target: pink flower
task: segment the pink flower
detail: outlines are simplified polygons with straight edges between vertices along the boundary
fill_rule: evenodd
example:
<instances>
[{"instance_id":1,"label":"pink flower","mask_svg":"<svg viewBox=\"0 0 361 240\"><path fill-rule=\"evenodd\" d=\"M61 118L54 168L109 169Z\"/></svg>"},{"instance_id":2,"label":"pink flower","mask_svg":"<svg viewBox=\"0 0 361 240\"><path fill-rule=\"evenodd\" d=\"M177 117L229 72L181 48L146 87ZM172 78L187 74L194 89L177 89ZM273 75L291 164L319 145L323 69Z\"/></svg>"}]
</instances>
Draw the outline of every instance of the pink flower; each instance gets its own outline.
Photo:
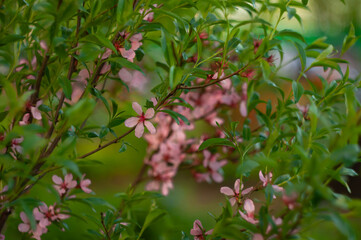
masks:
<instances>
[{"instance_id":1,"label":"pink flower","mask_svg":"<svg viewBox=\"0 0 361 240\"><path fill-rule=\"evenodd\" d=\"M34 212L34 217L38 222L39 220L39 225L40 227L45 228L51 224L51 222L56 221L63 220L69 218L69 215L64 214L60 213L60 209L59 208L57 209L55 204L48 207L44 202L39 208L35 208L33 212Z\"/></svg>"},{"instance_id":2,"label":"pink flower","mask_svg":"<svg viewBox=\"0 0 361 240\"><path fill-rule=\"evenodd\" d=\"M291 210L293 210L298 204L297 205L297 200L298 196L297 193L293 192L292 193L291 195L287 195L285 191L284 190L282 197L282 199L285 205Z\"/></svg>"},{"instance_id":3,"label":"pink flower","mask_svg":"<svg viewBox=\"0 0 361 240\"><path fill-rule=\"evenodd\" d=\"M152 168L148 173L153 180L149 182L146 186L146 190L149 191L157 190L161 189L161 193L166 196L169 192L170 191L168 190L173 188L173 184L172 180L176 173L176 169L172 167L167 166L167 163L163 162L157 163L159 162L152 162L149 164L153 167Z\"/></svg>"},{"instance_id":4,"label":"pink flower","mask_svg":"<svg viewBox=\"0 0 361 240\"><path fill-rule=\"evenodd\" d=\"M241 73L241 77L244 77L250 79L254 79L252 78L256 75L256 71L252 68L249 68L247 69L243 72Z\"/></svg>"},{"instance_id":5,"label":"pink flower","mask_svg":"<svg viewBox=\"0 0 361 240\"><path fill-rule=\"evenodd\" d=\"M263 183L262 186L265 187L269 184L272 183L272 172L270 172L264 176L261 170L259 172L259 177L262 183ZM279 185L272 185L273 190L276 192L280 192L284 189L283 188L278 186ZM276 198L274 195L273 198Z\"/></svg>"},{"instance_id":6,"label":"pink flower","mask_svg":"<svg viewBox=\"0 0 361 240\"><path fill-rule=\"evenodd\" d=\"M261 39L254 39L253 42L254 48L254 52L255 54L258 50L258 49L262 43L263 40Z\"/></svg>"},{"instance_id":7,"label":"pink flower","mask_svg":"<svg viewBox=\"0 0 361 240\"><path fill-rule=\"evenodd\" d=\"M151 8L150 8L146 10L144 15L143 20L150 22L152 22L154 19L154 11L153 13ZM140 11L138 11L142 14L144 11L144 9L140 9ZM156 8L157 8L157 4L153 4L153 7Z\"/></svg>"},{"instance_id":8,"label":"pink flower","mask_svg":"<svg viewBox=\"0 0 361 240\"><path fill-rule=\"evenodd\" d=\"M268 65L273 66L274 65L274 61L276 60L274 56L275 55L271 55L268 57L264 59L270 64Z\"/></svg>"},{"instance_id":9,"label":"pink flower","mask_svg":"<svg viewBox=\"0 0 361 240\"><path fill-rule=\"evenodd\" d=\"M135 89L141 92L143 92L147 82L148 82L148 80L141 72L137 71L129 71L128 69L124 68L123 68L119 70L118 74L119 78L125 82L130 88Z\"/></svg>"},{"instance_id":10,"label":"pink flower","mask_svg":"<svg viewBox=\"0 0 361 240\"><path fill-rule=\"evenodd\" d=\"M13 139L12 138L11 147L13 151L18 153L22 153L23 149L21 145L19 145L23 142L24 138L22 137Z\"/></svg>"},{"instance_id":11,"label":"pink flower","mask_svg":"<svg viewBox=\"0 0 361 240\"><path fill-rule=\"evenodd\" d=\"M18 229L19 231L24 233L27 232L30 234L32 234L32 238L39 240L40 240L41 235L47 232L47 228L44 228L39 225L39 223L36 227L36 229L34 232L31 228L30 222L28 218L24 212L20 212L20 217L23 222L18 225Z\"/></svg>"},{"instance_id":12,"label":"pink flower","mask_svg":"<svg viewBox=\"0 0 361 240\"><path fill-rule=\"evenodd\" d=\"M213 231L213 229L209 230L210 231L205 232L205 229L203 227L201 222L198 219L194 221L193 225L193 229L191 229L190 233L193 237L194 235L194 240L204 240L206 235L211 235Z\"/></svg>"},{"instance_id":13,"label":"pink flower","mask_svg":"<svg viewBox=\"0 0 361 240\"><path fill-rule=\"evenodd\" d=\"M228 187L221 187L220 192L225 195L231 197L229 200L232 206L236 204L240 199L240 190L242 190L244 186L242 184L240 189L240 179L237 179L234 184L234 190ZM251 187L246 189L241 192L241 195L245 195L252 191L253 189L253 187Z\"/></svg>"},{"instance_id":14,"label":"pink flower","mask_svg":"<svg viewBox=\"0 0 361 240\"><path fill-rule=\"evenodd\" d=\"M308 113L309 109L309 105L300 105L298 102L296 105L299 110L300 110L303 115L303 116L306 120Z\"/></svg>"},{"instance_id":15,"label":"pink flower","mask_svg":"<svg viewBox=\"0 0 361 240\"><path fill-rule=\"evenodd\" d=\"M57 185L54 185L54 187L58 192L60 196L61 196L65 195L67 191L76 187L77 185L77 183L74 179L73 181L73 176L72 174L68 174L64 177L64 181L59 177L57 175L53 175L52 178L53 182Z\"/></svg>"},{"instance_id":16,"label":"pink flower","mask_svg":"<svg viewBox=\"0 0 361 240\"><path fill-rule=\"evenodd\" d=\"M253 235L252 240L264 240L263 236L260 234L258 233Z\"/></svg>"},{"instance_id":17,"label":"pink flower","mask_svg":"<svg viewBox=\"0 0 361 240\"><path fill-rule=\"evenodd\" d=\"M247 106L247 90L248 86L247 83L243 83L242 88L242 93L240 105L240 112L243 117L246 117L248 113Z\"/></svg>"},{"instance_id":18,"label":"pink flower","mask_svg":"<svg viewBox=\"0 0 361 240\"><path fill-rule=\"evenodd\" d=\"M29 123L30 113L25 113L27 114L24 114L22 121L19 121L19 125L21 126L28 125L30 122Z\"/></svg>"},{"instance_id":19,"label":"pink flower","mask_svg":"<svg viewBox=\"0 0 361 240\"><path fill-rule=\"evenodd\" d=\"M273 216L272 215L272 219L276 226L278 226L282 225L283 221L282 218L276 218ZM269 224L266 230L266 234L268 234L272 229L272 228L271 224Z\"/></svg>"},{"instance_id":20,"label":"pink flower","mask_svg":"<svg viewBox=\"0 0 361 240\"><path fill-rule=\"evenodd\" d=\"M272 172L270 172L264 176L261 170L259 172L259 177L263 184L263 187L266 187L268 183L271 183L272 179Z\"/></svg>"},{"instance_id":21,"label":"pink flower","mask_svg":"<svg viewBox=\"0 0 361 240\"><path fill-rule=\"evenodd\" d=\"M132 62L136 55L135 52L142 44L141 42L142 38L141 32L137 34L134 34L133 36L129 38L129 40L131 44L131 48L127 50L122 45L119 41L114 44L116 48L121 54L121 55L129 61ZM121 31L120 36L124 39L126 39L129 34L130 33L122 32Z\"/></svg>"},{"instance_id":22,"label":"pink flower","mask_svg":"<svg viewBox=\"0 0 361 240\"><path fill-rule=\"evenodd\" d=\"M85 178L85 174L83 174L79 184L81 189L83 189L81 190L86 193L90 193L93 191L87 187L91 184L91 180L89 179L83 179Z\"/></svg>"},{"instance_id":23,"label":"pink flower","mask_svg":"<svg viewBox=\"0 0 361 240\"><path fill-rule=\"evenodd\" d=\"M137 102L133 102L132 106L134 110L138 115L137 117L133 117L129 118L124 122L125 126L131 128L136 126L135 131L135 136L139 138L143 136L144 130L144 125L148 129L151 134L153 134L157 131L150 121L147 121L152 118L153 118L155 113L153 108L151 108L147 109L146 113L144 114L141 107Z\"/></svg>"},{"instance_id":24,"label":"pink flower","mask_svg":"<svg viewBox=\"0 0 361 240\"><path fill-rule=\"evenodd\" d=\"M254 216L255 208L253 201L249 199L246 199L244 203L244 210L245 210L247 214L245 214L241 211L239 209L239 212L242 218L249 222L253 224L257 224L258 222L258 220L255 220Z\"/></svg>"},{"instance_id":25,"label":"pink flower","mask_svg":"<svg viewBox=\"0 0 361 240\"><path fill-rule=\"evenodd\" d=\"M206 151L203 151L204 156L203 165L208 171L208 176L207 181L210 182L210 177L212 177L214 181L219 183L223 181L223 177L219 172L220 168L227 164L227 162L226 160L218 161L216 160L218 156L218 154L216 154L212 155L209 151L205 150Z\"/></svg>"},{"instance_id":26,"label":"pink flower","mask_svg":"<svg viewBox=\"0 0 361 240\"><path fill-rule=\"evenodd\" d=\"M31 106L30 109L32 116L34 119L41 120L42 118L41 113L38 108L39 108L39 107L42 103L42 101L39 101L37 102L35 107Z\"/></svg>"},{"instance_id":27,"label":"pink flower","mask_svg":"<svg viewBox=\"0 0 361 240\"><path fill-rule=\"evenodd\" d=\"M20 215L20 217L23 222L18 225L18 230L21 232L27 232L31 229L30 222L28 218L25 213L26 212L21 212Z\"/></svg>"},{"instance_id":28,"label":"pink flower","mask_svg":"<svg viewBox=\"0 0 361 240\"><path fill-rule=\"evenodd\" d=\"M0 234L0 240L5 240L5 236L2 234Z\"/></svg>"}]
</instances>

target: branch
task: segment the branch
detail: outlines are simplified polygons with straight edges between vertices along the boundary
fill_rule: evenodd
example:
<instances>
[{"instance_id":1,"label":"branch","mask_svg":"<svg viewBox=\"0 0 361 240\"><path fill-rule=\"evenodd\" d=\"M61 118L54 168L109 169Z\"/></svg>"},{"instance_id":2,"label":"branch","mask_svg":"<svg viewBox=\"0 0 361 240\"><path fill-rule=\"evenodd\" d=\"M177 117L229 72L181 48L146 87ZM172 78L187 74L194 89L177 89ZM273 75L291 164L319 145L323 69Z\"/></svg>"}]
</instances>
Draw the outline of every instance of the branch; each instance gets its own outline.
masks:
<instances>
[{"instance_id":1,"label":"branch","mask_svg":"<svg viewBox=\"0 0 361 240\"><path fill-rule=\"evenodd\" d=\"M105 214L101 212L100 214L101 216L101 223L105 232L107 239L110 240L111 239L109 233L109 232L105 224L104 219L104 215L102 214Z\"/></svg>"},{"instance_id":2,"label":"branch","mask_svg":"<svg viewBox=\"0 0 361 240\"><path fill-rule=\"evenodd\" d=\"M78 159L82 159L87 157L107 147L118 142L121 139L128 135L135 130L135 127L132 128L122 135L111 141L103 145L101 145L97 148L92 151L85 154L79 157L78 158Z\"/></svg>"},{"instance_id":3,"label":"branch","mask_svg":"<svg viewBox=\"0 0 361 240\"><path fill-rule=\"evenodd\" d=\"M51 136L54 130L56 124L57 124L61 109L65 99L65 95L63 90L56 110L56 111L54 119L51 126L50 127L49 131L47 133L46 137L48 140ZM70 81L72 75L76 69L77 63L78 62L72 54L70 64L67 76L68 80ZM80 11L78 10L77 22L76 33L76 40L78 37L81 22ZM71 47L74 48L79 44L76 43Z\"/></svg>"},{"instance_id":4,"label":"branch","mask_svg":"<svg viewBox=\"0 0 361 240\"><path fill-rule=\"evenodd\" d=\"M41 82L42 78L44 74L45 69L49 59L48 51L50 50L46 50L44 54L44 56L42 64L40 68L37 76L35 85L34 87L35 91L32 95L31 98L31 105L34 105L38 99L40 90Z\"/></svg>"},{"instance_id":5,"label":"branch","mask_svg":"<svg viewBox=\"0 0 361 240\"><path fill-rule=\"evenodd\" d=\"M220 78L214 81L204 84L196 86L189 86L191 87L185 86L180 86L179 90L180 89L185 89L189 90L198 89L204 88L210 86L227 79L235 75L237 75L241 72L245 70L249 65L249 63L240 69L222 78Z\"/></svg>"}]
</instances>

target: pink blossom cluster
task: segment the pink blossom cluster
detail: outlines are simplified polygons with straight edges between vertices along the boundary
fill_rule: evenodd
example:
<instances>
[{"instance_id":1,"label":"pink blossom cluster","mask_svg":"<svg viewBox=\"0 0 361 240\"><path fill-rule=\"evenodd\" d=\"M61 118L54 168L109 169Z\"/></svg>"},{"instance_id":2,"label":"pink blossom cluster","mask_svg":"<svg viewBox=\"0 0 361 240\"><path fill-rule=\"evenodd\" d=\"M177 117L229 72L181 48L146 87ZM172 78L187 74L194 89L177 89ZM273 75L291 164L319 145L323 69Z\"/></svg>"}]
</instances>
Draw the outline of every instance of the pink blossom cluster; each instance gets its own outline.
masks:
<instances>
[{"instance_id":1,"label":"pink blossom cluster","mask_svg":"<svg viewBox=\"0 0 361 240\"><path fill-rule=\"evenodd\" d=\"M33 216L35 219L37 224L35 229L32 229L30 221L26 214L23 212L20 213L20 217L23 222L18 225L18 230L21 232L30 234L32 238L40 240L42 235L46 233L47 233L47 227L53 223L54 222L59 222L70 217L69 215L62 213L61 214L61 209L55 204L48 207L45 203L41 203L43 204L33 209Z\"/></svg>"},{"instance_id":2,"label":"pink blossom cluster","mask_svg":"<svg viewBox=\"0 0 361 240\"><path fill-rule=\"evenodd\" d=\"M282 199L285 205L291 210L298 206L297 201L298 196L294 193L291 195L287 195L284 189L278 185L272 184L272 172L264 175L261 170L259 173L260 184L257 186L248 188L243 190L243 184L240 184L240 179L235 180L234 189L227 187L221 187L220 192L228 197L231 204L233 206L237 203L239 207L243 206L244 211L238 210L240 217L246 221L252 224L257 225L259 222L255 215L255 206L253 200L249 196L255 191L261 190L270 184L275 192L279 192L282 193ZM272 219L276 226L281 226L283 223L283 219L279 217L277 218L272 216ZM254 234L253 239L262 240L264 239L263 235L256 233L258 234ZM266 230L266 234L270 233L272 229L272 225L269 225ZM272 239L277 236L273 235L266 239Z\"/></svg>"},{"instance_id":3,"label":"pink blossom cluster","mask_svg":"<svg viewBox=\"0 0 361 240\"><path fill-rule=\"evenodd\" d=\"M172 107L172 110L183 115L190 121L189 125L185 124L181 119L178 125L170 116L160 111L153 120L157 125L157 131L154 135L146 134L145 137L148 143L148 152L150 156L145 162L149 165L148 175L151 179L146 186L146 190L161 190L162 194L166 195L169 193L169 189L173 188L172 180L178 171L180 165L187 159L191 160L190 168L193 175L198 182L204 181L211 182L223 182L223 177L221 173L221 168L227 164L227 160L219 160L220 154L214 154L207 150L199 153L198 148L201 142L208 137L202 136L200 141L193 138L187 139L186 132L194 129L194 122L198 120L204 120L213 127L224 122L217 111L221 105L232 108L237 106L242 100L246 107L247 95L247 83L242 93L238 94L230 79L226 79L220 82L221 87L217 86L211 86L199 91L192 91L182 94L181 98L193 107L192 109L182 106L178 106ZM218 71L214 74L209 76L206 80L198 79L196 84L204 84L218 79ZM157 101L153 98L153 104L156 105ZM222 72L220 78L225 77ZM142 115L139 113L138 119ZM135 124L136 119L133 119Z\"/></svg>"},{"instance_id":4,"label":"pink blossom cluster","mask_svg":"<svg viewBox=\"0 0 361 240\"><path fill-rule=\"evenodd\" d=\"M75 180L73 180L73 175L69 173L70 174L65 175L64 179L56 175L52 175L52 179L55 184L54 187L62 198L69 195L70 190L77 188L81 189L83 192L87 193L91 193L92 191L93 190L89 189L89 185L91 184L91 180L87 179L85 179L85 175L84 173L82 177L79 182L79 183ZM71 197L75 197L73 194Z\"/></svg>"},{"instance_id":5,"label":"pink blossom cluster","mask_svg":"<svg viewBox=\"0 0 361 240\"><path fill-rule=\"evenodd\" d=\"M21 232L30 234L32 238L40 240L43 234L47 233L47 227L51 225L54 222L60 222L70 217L68 214L62 212L61 206L55 204L47 206L44 202L40 205L32 210L33 216L36 221L36 228L32 229L30 221L27 215L23 212L20 213L20 217L23 222L18 225L18 230ZM91 194L92 190L88 188L91 183L90 179L85 179L85 173L82 177L79 182L73 179L73 174L67 174L63 179L57 175L53 175L52 179L55 184L54 187L58 192L62 199L69 194L70 190L77 188L80 188L83 192ZM71 198L75 198L75 194L68 197Z\"/></svg>"},{"instance_id":6,"label":"pink blossom cluster","mask_svg":"<svg viewBox=\"0 0 361 240\"><path fill-rule=\"evenodd\" d=\"M142 34L140 33L135 34L129 37L130 33L124 31L119 34L120 35L120 39L117 41L116 41L114 45L117 50L122 56L128 60L128 61L133 62L135 57L136 57L135 51L139 49L142 44L141 40L143 39ZM124 46L126 40L130 42L130 48L128 49L126 49L125 44Z\"/></svg>"}]
</instances>

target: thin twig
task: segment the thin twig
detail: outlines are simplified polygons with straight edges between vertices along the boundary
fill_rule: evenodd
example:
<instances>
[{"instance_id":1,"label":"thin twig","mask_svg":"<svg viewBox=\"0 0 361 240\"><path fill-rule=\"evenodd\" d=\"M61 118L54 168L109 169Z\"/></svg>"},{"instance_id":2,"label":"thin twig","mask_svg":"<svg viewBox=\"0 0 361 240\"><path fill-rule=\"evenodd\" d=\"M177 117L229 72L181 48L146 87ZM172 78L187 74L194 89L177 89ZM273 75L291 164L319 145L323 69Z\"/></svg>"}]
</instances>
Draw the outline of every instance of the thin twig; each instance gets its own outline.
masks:
<instances>
[{"instance_id":1,"label":"thin twig","mask_svg":"<svg viewBox=\"0 0 361 240\"><path fill-rule=\"evenodd\" d=\"M46 66L48 62L49 58L48 52L50 50L47 50L46 52L45 50L43 61L38 73L37 77L36 78L36 82L34 88L35 92L32 94L31 99L31 105L35 105L36 101L38 100L40 89L42 77L43 77Z\"/></svg>"},{"instance_id":2,"label":"thin twig","mask_svg":"<svg viewBox=\"0 0 361 240\"><path fill-rule=\"evenodd\" d=\"M104 229L107 239L110 240L111 239L109 233L109 232L105 224L104 219L104 215L102 214L105 214L101 212L100 214L101 216L101 223Z\"/></svg>"},{"instance_id":3,"label":"thin twig","mask_svg":"<svg viewBox=\"0 0 361 240\"><path fill-rule=\"evenodd\" d=\"M204 88L215 84L227 79L233 76L237 75L241 72L245 70L249 65L249 63L240 69L222 78L220 78L214 81L204 84L196 86L180 86L179 89L185 89L189 90L198 89Z\"/></svg>"},{"instance_id":4,"label":"thin twig","mask_svg":"<svg viewBox=\"0 0 361 240\"><path fill-rule=\"evenodd\" d=\"M128 135L135 130L135 127L132 128L122 135L111 141L103 145L101 145L97 148L77 158L80 159L85 158L105 148L111 145L116 143L121 139Z\"/></svg>"},{"instance_id":5,"label":"thin twig","mask_svg":"<svg viewBox=\"0 0 361 240\"><path fill-rule=\"evenodd\" d=\"M57 124L61 109L65 99L65 95L63 90L56 110L56 111L53 122L52 123L47 133L46 137L48 140L51 136L54 130L56 124ZM75 58L72 54L70 64L67 76L67 78L70 82L72 75L76 69L78 61ZM77 24L76 31L76 38L78 38L78 36L80 28L81 20L80 11L78 10ZM71 47L74 48L79 44L76 43Z\"/></svg>"}]
</instances>

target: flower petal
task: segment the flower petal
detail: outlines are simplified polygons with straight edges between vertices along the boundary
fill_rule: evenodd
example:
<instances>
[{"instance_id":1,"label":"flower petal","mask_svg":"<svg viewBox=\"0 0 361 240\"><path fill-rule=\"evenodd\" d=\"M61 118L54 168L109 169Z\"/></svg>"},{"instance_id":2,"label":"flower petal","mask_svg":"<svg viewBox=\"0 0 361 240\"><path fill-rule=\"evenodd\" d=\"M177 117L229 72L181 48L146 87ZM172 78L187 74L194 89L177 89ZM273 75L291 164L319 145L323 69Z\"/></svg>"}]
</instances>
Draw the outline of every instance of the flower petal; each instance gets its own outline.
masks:
<instances>
[{"instance_id":1,"label":"flower petal","mask_svg":"<svg viewBox=\"0 0 361 240\"><path fill-rule=\"evenodd\" d=\"M144 124L151 134L155 134L156 132L156 130L152 123L149 121L145 121Z\"/></svg>"},{"instance_id":2,"label":"flower petal","mask_svg":"<svg viewBox=\"0 0 361 240\"><path fill-rule=\"evenodd\" d=\"M148 110L147 108L145 115L143 116L147 119L153 118L154 114L155 113L153 108L149 108Z\"/></svg>"},{"instance_id":3,"label":"flower petal","mask_svg":"<svg viewBox=\"0 0 361 240\"><path fill-rule=\"evenodd\" d=\"M143 111L141 106L137 102L133 102L132 105L132 107L136 113L140 116L142 115Z\"/></svg>"},{"instance_id":4,"label":"flower petal","mask_svg":"<svg viewBox=\"0 0 361 240\"><path fill-rule=\"evenodd\" d=\"M39 221L44 218L44 215L40 212L38 208L34 208L33 213L35 219Z\"/></svg>"},{"instance_id":5,"label":"flower petal","mask_svg":"<svg viewBox=\"0 0 361 240\"><path fill-rule=\"evenodd\" d=\"M30 225L23 223L22 223L18 225L18 230L21 232L28 232L30 229Z\"/></svg>"},{"instance_id":6,"label":"flower petal","mask_svg":"<svg viewBox=\"0 0 361 240\"><path fill-rule=\"evenodd\" d=\"M135 129L135 136L139 138L142 137L142 136L144 132L144 125L141 123L137 125Z\"/></svg>"},{"instance_id":7,"label":"flower petal","mask_svg":"<svg viewBox=\"0 0 361 240\"><path fill-rule=\"evenodd\" d=\"M235 205L237 201L236 197L233 197L229 199L231 205L234 206Z\"/></svg>"},{"instance_id":8,"label":"flower petal","mask_svg":"<svg viewBox=\"0 0 361 240\"><path fill-rule=\"evenodd\" d=\"M223 177L220 173L216 172L213 172L212 175L213 180L218 183L222 182L223 181Z\"/></svg>"},{"instance_id":9,"label":"flower petal","mask_svg":"<svg viewBox=\"0 0 361 240\"><path fill-rule=\"evenodd\" d=\"M235 195L233 190L231 188L227 187L221 187L220 192L225 195L229 196L233 196Z\"/></svg>"},{"instance_id":10,"label":"flower petal","mask_svg":"<svg viewBox=\"0 0 361 240\"><path fill-rule=\"evenodd\" d=\"M121 48L120 51L121 55L129 61L131 61L132 63L132 61L135 57L136 55L133 49L126 50L125 48Z\"/></svg>"},{"instance_id":11,"label":"flower petal","mask_svg":"<svg viewBox=\"0 0 361 240\"><path fill-rule=\"evenodd\" d=\"M42 118L41 113L38 109L38 108L35 107L31 107L31 111L33 118L38 119L36 120L41 120Z\"/></svg>"},{"instance_id":12,"label":"flower petal","mask_svg":"<svg viewBox=\"0 0 361 240\"><path fill-rule=\"evenodd\" d=\"M253 201L249 199L246 199L244 203L244 208L245 210L249 216L254 214L255 208Z\"/></svg>"},{"instance_id":13,"label":"flower petal","mask_svg":"<svg viewBox=\"0 0 361 240\"><path fill-rule=\"evenodd\" d=\"M137 117L130 117L132 118L128 118L124 123L126 127L131 127L129 128L136 126L138 124L139 120L139 118Z\"/></svg>"},{"instance_id":14,"label":"flower petal","mask_svg":"<svg viewBox=\"0 0 361 240\"><path fill-rule=\"evenodd\" d=\"M68 184L70 184L71 183L73 179L73 175L70 173L68 173L64 178L64 182Z\"/></svg>"},{"instance_id":15,"label":"flower petal","mask_svg":"<svg viewBox=\"0 0 361 240\"><path fill-rule=\"evenodd\" d=\"M241 192L241 195L245 195L249 193L253 190L253 187L250 187L246 189Z\"/></svg>"},{"instance_id":16,"label":"flower petal","mask_svg":"<svg viewBox=\"0 0 361 240\"><path fill-rule=\"evenodd\" d=\"M244 100L243 99L240 103L240 110L241 116L246 117L247 115L247 102Z\"/></svg>"},{"instance_id":17,"label":"flower petal","mask_svg":"<svg viewBox=\"0 0 361 240\"><path fill-rule=\"evenodd\" d=\"M25 223L29 223L29 221L25 213L26 212L21 212L20 215L21 220Z\"/></svg>"},{"instance_id":18,"label":"flower petal","mask_svg":"<svg viewBox=\"0 0 361 240\"><path fill-rule=\"evenodd\" d=\"M240 179L237 179L235 182L234 187L234 191L235 193L239 194L240 190Z\"/></svg>"},{"instance_id":19,"label":"flower petal","mask_svg":"<svg viewBox=\"0 0 361 240\"><path fill-rule=\"evenodd\" d=\"M57 175L53 175L52 178L52 179L54 183L59 185L62 184L63 181L62 178L58 177Z\"/></svg>"},{"instance_id":20,"label":"flower petal","mask_svg":"<svg viewBox=\"0 0 361 240\"><path fill-rule=\"evenodd\" d=\"M266 180L261 170L259 172L259 176L260 180L264 183Z\"/></svg>"}]
</instances>

